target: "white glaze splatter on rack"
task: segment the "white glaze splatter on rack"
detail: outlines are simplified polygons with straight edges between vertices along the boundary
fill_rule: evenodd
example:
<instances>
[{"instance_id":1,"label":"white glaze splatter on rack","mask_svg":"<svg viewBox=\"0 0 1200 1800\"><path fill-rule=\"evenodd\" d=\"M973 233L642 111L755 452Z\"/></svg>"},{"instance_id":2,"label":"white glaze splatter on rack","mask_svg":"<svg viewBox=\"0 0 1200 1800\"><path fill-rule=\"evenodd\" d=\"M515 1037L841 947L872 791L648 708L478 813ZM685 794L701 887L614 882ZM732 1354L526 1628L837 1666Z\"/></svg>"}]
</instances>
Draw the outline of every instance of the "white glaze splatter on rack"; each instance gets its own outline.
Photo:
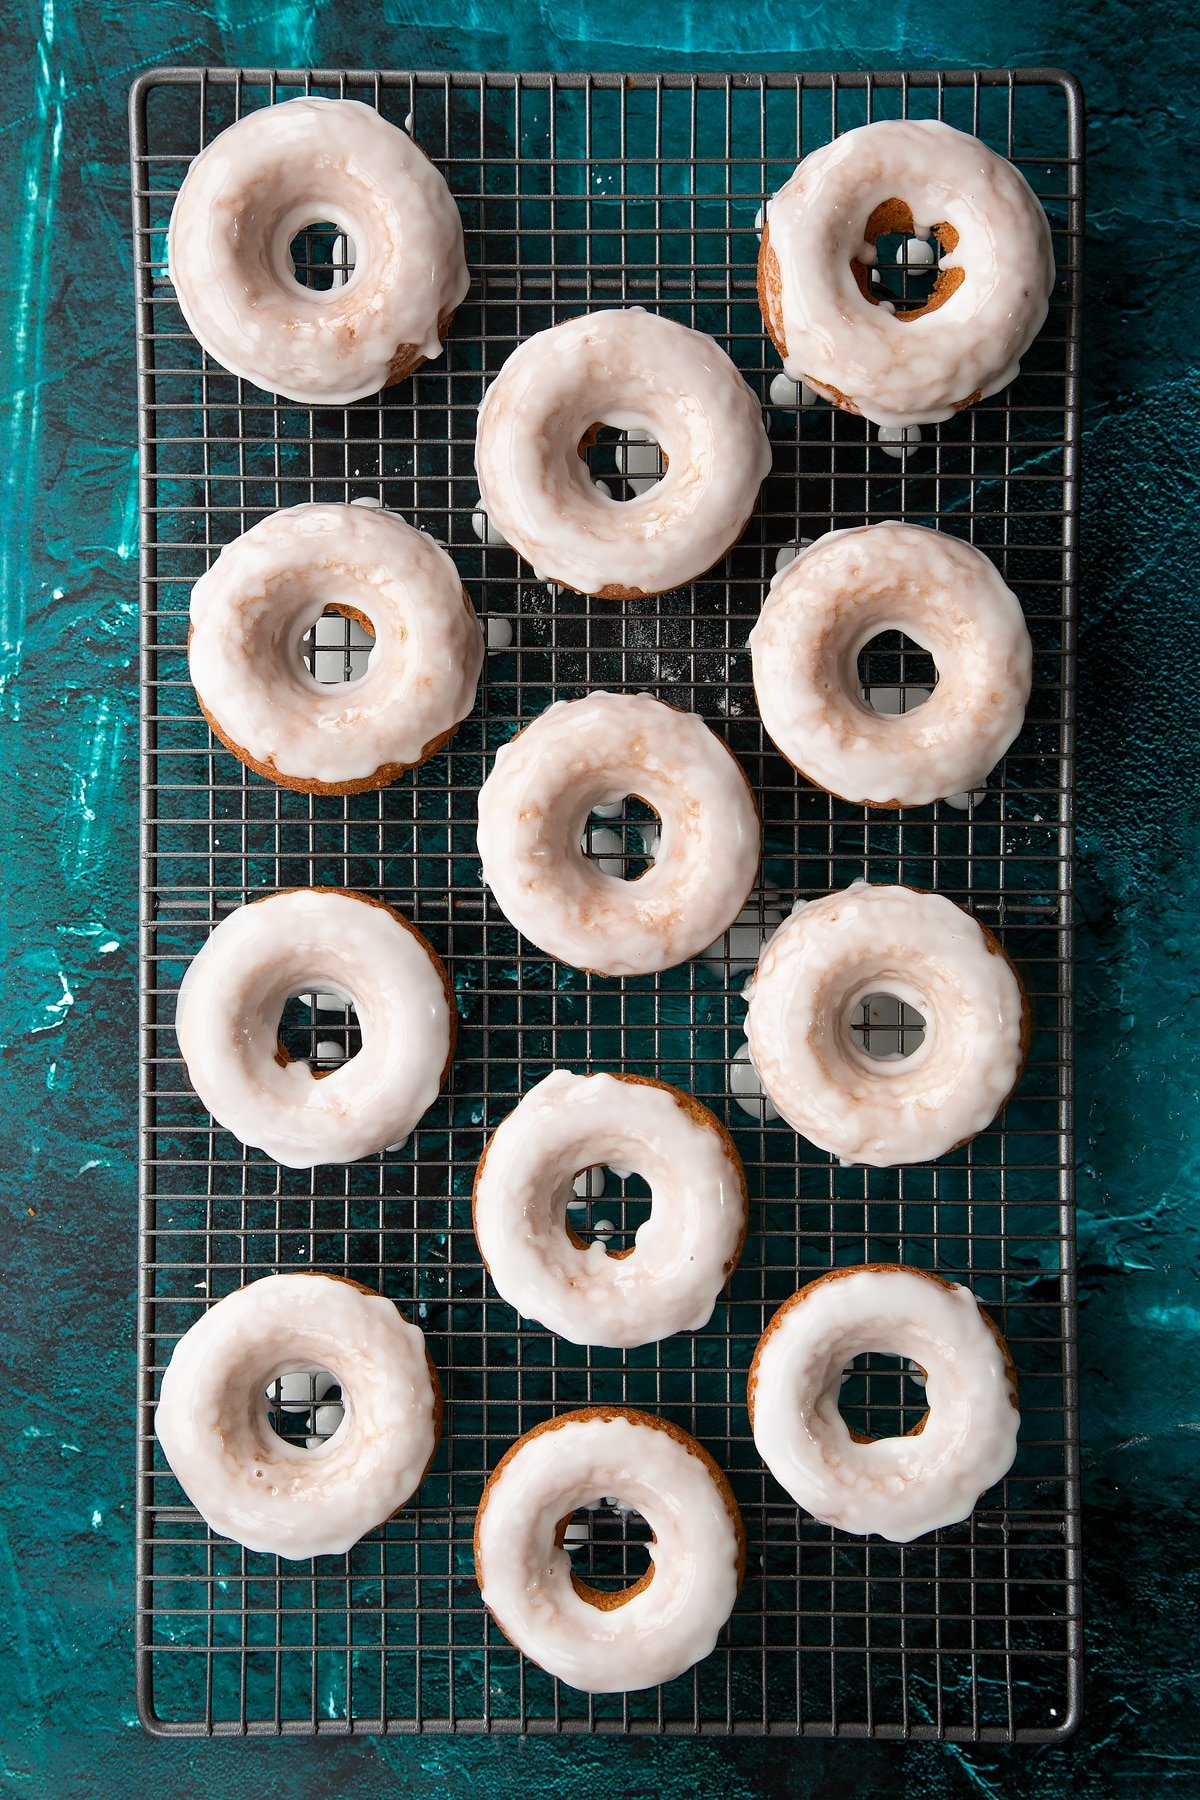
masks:
<instances>
[{"instance_id":1,"label":"white glaze splatter on rack","mask_svg":"<svg viewBox=\"0 0 1200 1800\"><path fill-rule=\"evenodd\" d=\"M477 505L472 514L472 528L475 535L481 542L494 547L507 547L506 541L492 522L488 513L482 505Z\"/></svg>"},{"instance_id":2,"label":"white glaze splatter on rack","mask_svg":"<svg viewBox=\"0 0 1200 1800\"><path fill-rule=\"evenodd\" d=\"M802 551L810 546L814 540L807 538L800 538L784 545L777 551L775 559L775 570L777 574L783 571Z\"/></svg>"},{"instance_id":3,"label":"white glaze splatter on rack","mask_svg":"<svg viewBox=\"0 0 1200 1800\"><path fill-rule=\"evenodd\" d=\"M794 381L786 374L781 373L773 377L769 389L769 398L772 405L780 410L793 410L814 404L819 397L807 383Z\"/></svg>"},{"instance_id":4,"label":"white glaze splatter on rack","mask_svg":"<svg viewBox=\"0 0 1200 1800\"><path fill-rule=\"evenodd\" d=\"M899 267L911 269L932 268L938 259L931 243L925 238L914 238L905 239L896 249L895 260Z\"/></svg>"},{"instance_id":5,"label":"white glaze splatter on rack","mask_svg":"<svg viewBox=\"0 0 1200 1800\"><path fill-rule=\"evenodd\" d=\"M614 459L618 469L635 495L644 494L661 479L664 472L662 453L657 443L645 433L622 433L614 447Z\"/></svg>"},{"instance_id":6,"label":"white glaze splatter on rack","mask_svg":"<svg viewBox=\"0 0 1200 1800\"><path fill-rule=\"evenodd\" d=\"M765 902L760 906L754 903L744 907L728 929L701 953L703 960L723 970L727 967L731 975L754 967L766 942L782 921L783 915L778 906Z\"/></svg>"},{"instance_id":7,"label":"white glaze splatter on rack","mask_svg":"<svg viewBox=\"0 0 1200 1800\"><path fill-rule=\"evenodd\" d=\"M284 1412L294 1414L307 1414L316 1402L321 1402L336 1384L336 1379L329 1371L313 1367L305 1367L285 1372L267 1391L268 1402L273 1401L277 1387L279 1408Z\"/></svg>"}]
</instances>

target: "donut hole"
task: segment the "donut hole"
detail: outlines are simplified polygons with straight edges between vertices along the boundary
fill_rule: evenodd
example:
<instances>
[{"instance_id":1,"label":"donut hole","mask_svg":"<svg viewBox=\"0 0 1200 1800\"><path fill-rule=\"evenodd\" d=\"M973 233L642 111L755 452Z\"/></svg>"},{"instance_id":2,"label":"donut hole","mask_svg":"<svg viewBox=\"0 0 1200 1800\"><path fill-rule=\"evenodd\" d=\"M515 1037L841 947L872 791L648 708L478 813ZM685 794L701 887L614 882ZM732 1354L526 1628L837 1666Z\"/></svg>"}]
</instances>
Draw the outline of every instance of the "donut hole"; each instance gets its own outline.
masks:
<instances>
[{"instance_id":1,"label":"donut hole","mask_svg":"<svg viewBox=\"0 0 1200 1800\"><path fill-rule=\"evenodd\" d=\"M895 995L883 991L865 995L855 1003L849 1025L852 1036L867 1055L878 1061L902 1060L912 1055L924 1041L927 1021L918 1009Z\"/></svg>"},{"instance_id":2,"label":"donut hole","mask_svg":"<svg viewBox=\"0 0 1200 1800\"><path fill-rule=\"evenodd\" d=\"M290 241L289 251L294 279L301 286L313 291L328 292L345 286L355 268L355 245L344 229L332 221L320 220L305 224Z\"/></svg>"},{"instance_id":3,"label":"donut hole","mask_svg":"<svg viewBox=\"0 0 1200 1800\"><path fill-rule=\"evenodd\" d=\"M931 653L898 630L880 632L860 649L857 660L858 680L863 701L872 710L884 716L898 716L916 710L929 700L938 681L938 670Z\"/></svg>"},{"instance_id":4,"label":"donut hole","mask_svg":"<svg viewBox=\"0 0 1200 1800\"><path fill-rule=\"evenodd\" d=\"M871 296L875 301L888 300L900 315L926 309L938 277L937 246L924 239L902 232L885 232L875 240L876 260L870 271Z\"/></svg>"},{"instance_id":5,"label":"donut hole","mask_svg":"<svg viewBox=\"0 0 1200 1800\"><path fill-rule=\"evenodd\" d=\"M336 1375L319 1365L278 1374L265 1389L268 1422L275 1435L298 1448L317 1449L339 1429L344 1416L340 1384Z\"/></svg>"},{"instance_id":6,"label":"donut hole","mask_svg":"<svg viewBox=\"0 0 1200 1800\"><path fill-rule=\"evenodd\" d=\"M342 606L328 606L301 640L301 657L310 675L321 685L355 684L363 679L368 672L376 640L374 630L366 614L353 608Z\"/></svg>"},{"instance_id":7,"label":"donut hole","mask_svg":"<svg viewBox=\"0 0 1200 1800\"><path fill-rule=\"evenodd\" d=\"M627 1255L635 1248L637 1230L651 1216L652 1192L646 1181L634 1171L602 1165L595 1165L575 1173L573 1194L567 1205L567 1228L573 1242L583 1249L593 1242L600 1242L610 1256L619 1257Z\"/></svg>"},{"instance_id":8,"label":"donut hole","mask_svg":"<svg viewBox=\"0 0 1200 1800\"><path fill-rule=\"evenodd\" d=\"M639 796L628 795L594 806L586 821L581 840L581 846L586 856L595 863L603 874L617 880L634 881L647 872L654 862L661 834L661 822L657 813Z\"/></svg>"},{"instance_id":9,"label":"donut hole","mask_svg":"<svg viewBox=\"0 0 1200 1800\"><path fill-rule=\"evenodd\" d=\"M602 482L612 500L623 503L638 498L657 484L665 472L668 461L657 441L646 428L627 431L602 423L591 425L580 444L579 453L594 482Z\"/></svg>"},{"instance_id":10,"label":"donut hole","mask_svg":"<svg viewBox=\"0 0 1200 1800\"><path fill-rule=\"evenodd\" d=\"M931 229L936 246L917 234L912 211L906 202L895 198L880 203L869 216L863 230L864 241L875 249L874 262L851 258L851 267L860 290L871 304L888 303L899 322L908 322L939 309L964 280L962 267L940 268L937 250L948 256L959 243L957 228L943 221Z\"/></svg>"},{"instance_id":11,"label":"donut hole","mask_svg":"<svg viewBox=\"0 0 1200 1800\"><path fill-rule=\"evenodd\" d=\"M586 857L605 875L619 882L634 882L653 866L662 834L662 824L655 809L637 794L623 794L612 801L599 801L588 815L579 843Z\"/></svg>"},{"instance_id":12,"label":"donut hole","mask_svg":"<svg viewBox=\"0 0 1200 1800\"><path fill-rule=\"evenodd\" d=\"M302 1061L308 1063L315 1078L324 1078L356 1055L361 1047L361 1032L355 1007L347 997L330 992L308 991L290 996L285 1003L278 1027L277 1060L283 1063Z\"/></svg>"},{"instance_id":13,"label":"donut hole","mask_svg":"<svg viewBox=\"0 0 1200 1800\"><path fill-rule=\"evenodd\" d=\"M648 1584L654 1572L649 1547L655 1539L647 1520L635 1509L622 1504L618 1496L606 1496L592 1506L581 1506L558 1525L558 1540L570 1556L572 1585L582 1598L605 1609L624 1603Z\"/></svg>"},{"instance_id":14,"label":"donut hole","mask_svg":"<svg viewBox=\"0 0 1200 1800\"><path fill-rule=\"evenodd\" d=\"M842 1372L837 1400L839 1410L851 1434L863 1441L917 1434L922 1430L928 1413L924 1370L911 1359L879 1351L860 1353Z\"/></svg>"}]
</instances>

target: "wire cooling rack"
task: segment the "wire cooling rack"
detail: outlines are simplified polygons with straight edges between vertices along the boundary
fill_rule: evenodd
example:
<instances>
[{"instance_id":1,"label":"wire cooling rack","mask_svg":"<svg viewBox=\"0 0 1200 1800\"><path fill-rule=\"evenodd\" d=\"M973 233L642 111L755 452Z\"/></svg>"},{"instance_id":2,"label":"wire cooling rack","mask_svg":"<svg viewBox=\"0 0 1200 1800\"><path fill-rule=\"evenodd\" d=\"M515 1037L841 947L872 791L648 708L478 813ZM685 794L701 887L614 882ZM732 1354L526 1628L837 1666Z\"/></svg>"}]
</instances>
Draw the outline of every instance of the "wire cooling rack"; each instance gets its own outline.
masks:
<instances>
[{"instance_id":1,"label":"wire cooling rack","mask_svg":"<svg viewBox=\"0 0 1200 1800\"><path fill-rule=\"evenodd\" d=\"M166 70L140 78L131 101L142 465L143 914L138 1697L147 1726L180 1735L407 1731L793 1734L1047 1741L1076 1719L1080 1636L1071 1194L1070 862L1083 106L1073 81L1055 71L652 77ZM1013 389L888 452L873 427L819 404L781 405L755 299L756 213L801 156L853 124L904 114L945 117L1013 158L1047 205L1060 273L1049 320ZM166 222L189 158L242 113L302 92L361 98L403 125L445 173L462 210L473 282L442 359L368 404L315 410L271 399L204 358L183 323L165 268ZM480 705L446 751L383 793L314 799L266 784L210 739L186 676L188 590L221 547L272 509L314 499L384 501L449 545L490 633ZM682 592L623 606L555 593L477 529L472 437L481 393L520 339L587 308L640 303L716 335L769 407L775 466L745 538L715 573ZM798 779L763 739L744 645L781 547L829 529L892 517L939 524L984 549L1023 600L1036 649L1029 723L985 791L894 815L836 803ZM1026 978L1038 1020L1027 1073L1000 1123L935 1166L879 1171L838 1167L744 1096L744 981L763 933L791 904L863 876L934 888L969 906L1001 939ZM483 890L474 845L475 794L498 746L552 700L601 687L647 690L699 712L743 760L765 816L764 876L744 922L707 956L655 978L605 980L545 961L518 938ZM344 1273L385 1291L422 1325L447 1394L446 1438L415 1503L345 1556L291 1565L214 1538L184 1499L152 1439L152 1407L172 1344L211 1302L250 1279L294 1267ZM222 915L272 888L330 883L378 893L417 921L451 969L463 1024L450 1087L405 1145L348 1167L288 1172L218 1131L189 1089L172 1031L182 971ZM486 1136L526 1088L555 1066L651 1072L700 1095L733 1129L748 1172L752 1217L744 1257L708 1328L630 1354L576 1348L524 1324L489 1290L470 1230L470 1182ZM659 1691L589 1699L526 1664L485 1617L472 1574L472 1521L486 1474L517 1435L559 1409L619 1400L662 1413L698 1435L729 1474L749 1531L748 1575L728 1631L703 1665ZM906 1546L847 1538L797 1511L754 1454L745 1407L746 1370L764 1322L800 1282L836 1263L900 1259L967 1281L1005 1330L1021 1377L1022 1435L1014 1470L964 1524ZM875 1356L847 1377L842 1406L859 1430L902 1429L921 1409L911 1372ZM645 1563L636 1518L604 1506L572 1522L573 1554L599 1585L623 1581ZM356 1048L352 1016L336 998L292 1000L282 1030L292 1050L329 1064ZM572 1223L612 1244L627 1238L648 1207L642 1184L609 1171L592 1176ZM868 650L862 679L880 707L914 704L933 673L913 647L894 641ZM293 1381L272 1396L281 1432L318 1438L337 1423L337 1390ZM651 821L628 813L591 822L588 841L613 873L643 867ZM298 280L331 284L350 251L317 220L296 249ZM354 674L365 648L342 619L326 619L311 654L323 679ZM902 295L930 279L881 243L882 291ZM629 463L602 432L592 466L619 493ZM881 1004L870 1022L894 1051L920 1026Z\"/></svg>"}]
</instances>

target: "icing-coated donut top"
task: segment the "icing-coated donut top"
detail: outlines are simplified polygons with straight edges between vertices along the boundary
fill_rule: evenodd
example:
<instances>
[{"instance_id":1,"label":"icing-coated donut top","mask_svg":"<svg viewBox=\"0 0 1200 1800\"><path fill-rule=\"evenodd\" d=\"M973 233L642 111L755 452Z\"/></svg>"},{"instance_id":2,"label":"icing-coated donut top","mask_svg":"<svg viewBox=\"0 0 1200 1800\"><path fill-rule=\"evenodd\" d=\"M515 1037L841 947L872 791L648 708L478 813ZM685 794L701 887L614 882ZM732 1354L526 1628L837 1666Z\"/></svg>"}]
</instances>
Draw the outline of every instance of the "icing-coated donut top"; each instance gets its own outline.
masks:
<instances>
[{"instance_id":1,"label":"icing-coated donut top","mask_svg":"<svg viewBox=\"0 0 1200 1800\"><path fill-rule=\"evenodd\" d=\"M776 1314L759 1345L749 1379L755 1445L776 1478L814 1517L847 1531L902 1542L968 1517L980 1495L1006 1473L1015 1458L1019 1421L1007 1354L970 1290L917 1270L879 1264L838 1271L809 1283ZM925 1371L928 1412L920 1431L862 1442L853 1440L837 1403L843 1369L857 1356L871 1351L909 1358Z\"/></svg>"},{"instance_id":2,"label":"icing-coated donut top","mask_svg":"<svg viewBox=\"0 0 1200 1800\"><path fill-rule=\"evenodd\" d=\"M500 749L478 799L478 841L485 877L506 917L538 947L578 967L618 976L672 968L707 947L732 923L753 885L760 860L761 832L754 798L740 766L727 747L698 716L666 705L647 695L595 691L581 700L556 702ZM662 828L652 866L629 882L607 874L583 853L581 841L591 809L628 796L637 794L658 812Z\"/></svg>"},{"instance_id":3,"label":"icing-coated donut top","mask_svg":"<svg viewBox=\"0 0 1200 1800\"><path fill-rule=\"evenodd\" d=\"M1020 730L1031 685L1032 651L1021 605L988 558L960 538L905 523L889 521L828 533L796 556L773 580L759 620L750 635L756 693L765 726L784 755L818 785L852 802L917 806L973 788L986 779ZM925 703L897 716L877 712L860 692L858 654L869 641L886 631L901 631L934 656L938 683Z\"/></svg>"},{"instance_id":4,"label":"icing-coated donut top","mask_svg":"<svg viewBox=\"0 0 1200 1800\"><path fill-rule=\"evenodd\" d=\"M272 513L226 547L192 589L189 669L204 709L226 740L270 773L331 789L420 762L431 745L462 720L472 708L484 653L482 632L451 558L428 536L388 510L319 502ZM323 684L304 666L301 641L328 607L365 615L375 636L366 672L353 683Z\"/></svg>"},{"instance_id":5,"label":"icing-coated donut top","mask_svg":"<svg viewBox=\"0 0 1200 1800\"><path fill-rule=\"evenodd\" d=\"M1016 1084L1024 1052L1025 1010L1021 986L1009 960L969 914L942 895L858 880L845 890L799 905L766 945L752 979L746 1029L750 1054L765 1091L795 1130L844 1161L882 1167L931 1161L989 1125ZM850 1029L857 1005L874 993L885 993L916 1009L925 1019L925 1037L910 1055L884 1058L871 1055Z\"/></svg>"},{"instance_id":6,"label":"icing-coated donut top","mask_svg":"<svg viewBox=\"0 0 1200 1800\"><path fill-rule=\"evenodd\" d=\"M736 1600L745 1547L732 1503L694 1439L650 1416L619 1408L598 1408L560 1416L522 1438L501 1463L486 1488L476 1525L476 1566L484 1602L512 1641L539 1665L577 1689L596 1692L635 1691L670 1680L711 1652ZM651 1528L652 1576L614 1606L596 1605L574 1586L569 1553L557 1539L557 1526L579 1506L594 1505L606 1494L641 1513Z\"/></svg>"},{"instance_id":7,"label":"icing-coated donut top","mask_svg":"<svg viewBox=\"0 0 1200 1800\"><path fill-rule=\"evenodd\" d=\"M296 889L269 895L223 916L184 974L177 1001L176 1030L190 1079L214 1117L241 1140L291 1168L346 1162L377 1152L408 1134L438 1095L454 1040L453 1017L443 968L422 936L390 908L361 895L334 889ZM308 1063L280 1055L277 1028L288 996L330 990L355 1005L361 1036L360 1051L328 1073L316 1074Z\"/></svg>"},{"instance_id":8,"label":"icing-coated donut top","mask_svg":"<svg viewBox=\"0 0 1200 1800\"><path fill-rule=\"evenodd\" d=\"M947 420L961 406L1007 387L1045 319L1055 275L1050 230L1043 207L1017 168L978 140L936 120L883 120L848 132L804 159L772 202L764 243L778 260L786 371L881 425ZM876 251L865 235L871 215L891 199L907 204L918 237L941 225L954 245L941 256L942 272L962 272L956 288L930 310L899 318L888 303L871 304L860 289L854 267L874 264Z\"/></svg>"},{"instance_id":9,"label":"icing-coated donut top","mask_svg":"<svg viewBox=\"0 0 1200 1800\"><path fill-rule=\"evenodd\" d=\"M426 1358L423 1334L387 1299L343 1279L314 1273L283 1273L254 1281L212 1305L181 1338L163 1375L154 1428L172 1469L191 1500L211 1527L249 1548L296 1559L343 1552L407 1501L421 1481L435 1449L438 1402ZM309 1450L273 1432L265 1393L278 1376L315 1367L329 1369L342 1388L343 1418L335 1433Z\"/></svg>"},{"instance_id":10,"label":"icing-coated donut top","mask_svg":"<svg viewBox=\"0 0 1200 1800\"><path fill-rule=\"evenodd\" d=\"M475 1182L474 1222L481 1253L497 1290L523 1313L573 1342L630 1348L706 1324L738 1253L746 1222L746 1185L737 1152L714 1116L689 1096L660 1083L607 1074L580 1075L559 1068L529 1090L490 1138ZM643 1178L652 1189L652 1209L627 1251L613 1256L598 1239L586 1244L568 1234L573 1177L584 1169L606 1164L629 1169Z\"/></svg>"},{"instance_id":11,"label":"icing-coated donut top","mask_svg":"<svg viewBox=\"0 0 1200 1800\"><path fill-rule=\"evenodd\" d=\"M486 393L479 414L476 457L481 496L489 518L507 542L531 563L540 579L558 581L582 593L655 594L682 585L711 569L741 534L772 461L760 402L713 338L635 306L587 314L542 332L518 346ZM667 460L664 476L632 500L616 501L598 489L579 451L581 442L597 423L655 439Z\"/></svg>"},{"instance_id":12,"label":"icing-coated donut top","mask_svg":"<svg viewBox=\"0 0 1200 1800\"><path fill-rule=\"evenodd\" d=\"M225 368L262 387L302 403L346 405L386 385L402 349L426 358L440 355L439 321L460 303L469 288L460 215L442 176L407 134L358 101L300 97L250 113L225 130L193 160L174 204L168 236L168 267L185 318L196 337ZM344 285L322 292L295 280L289 244L304 227L324 220L333 222L354 244L354 267Z\"/></svg>"}]
</instances>

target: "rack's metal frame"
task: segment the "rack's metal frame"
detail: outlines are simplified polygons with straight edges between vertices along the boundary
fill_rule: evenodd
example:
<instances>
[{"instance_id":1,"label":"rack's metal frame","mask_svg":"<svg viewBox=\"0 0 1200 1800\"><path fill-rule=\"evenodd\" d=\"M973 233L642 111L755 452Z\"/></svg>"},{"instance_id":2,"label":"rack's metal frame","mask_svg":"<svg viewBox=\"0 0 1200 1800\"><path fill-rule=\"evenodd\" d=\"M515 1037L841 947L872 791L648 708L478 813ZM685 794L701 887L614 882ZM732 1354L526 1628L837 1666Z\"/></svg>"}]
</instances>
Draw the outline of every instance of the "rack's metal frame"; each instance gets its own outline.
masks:
<instances>
[{"instance_id":1,"label":"rack's metal frame","mask_svg":"<svg viewBox=\"0 0 1200 1800\"><path fill-rule=\"evenodd\" d=\"M487 1731L727 1733L1046 1741L1070 1731L1079 1705L1080 1600L1072 1188L1070 879L1078 497L1082 100L1074 80L1053 70L652 77L165 69L140 77L131 94L141 451L142 955L137 1672L142 1721L171 1735ZM518 339L589 306L645 303L715 333L764 396L776 367L754 305L755 212L801 154L852 123L903 113L943 115L1012 156L1047 201L1061 274L1049 322L1014 389L936 429L902 461L888 460L868 426L820 405L772 413L776 466L744 541L713 575L683 593L621 608L550 593L508 551L473 534L472 434L480 392ZM729 1095L729 1063L741 1037L741 944L654 980L603 981L532 958L481 888L472 837L473 797L496 745L552 698L604 685L649 688L700 712L741 756L763 805L767 856L754 918L769 925L776 897L825 891L861 874L941 888L996 929L1026 975L1039 1026L1022 1088L998 1125L936 1167L877 1172L838 1168L779 1124L749 1117ZM184 326L164 271L165 220L190 155L242 110L304 91L363 98L412 129L460 198L474 283L443 360L367 405L314 412L266 397L204 359ZM448 542L481 612L513 620L513 648L490 655L478 710L444 754L383 794L318 800L269 787L211 741L189 688L184 651L188 589L221 545L276 505L365 495L386 500ZM797 779L762 738L742 647L781 543L886 515L943 523L993 555L1025 603L1037 652L1027 729L980 797L894 815L841 805ZM415 1504L346 1557L290 1566L214 1539L184 1501L152 1438L156 1383L175 1338L218 1295L271 1269L298 1266L345 1271L385 1290L421 1321L447 1391L446 1442ZM218 1132L189 1090L172 1033L173 995L183 968L221 912L271 887L310 882L378 890L416 919L451 967L464 1019L451 1087L407 1145L355 1166L295 1176ZM731 1122L746 1162L753 1211L745 1256L709 1328L630 1355L576 1350L524 1325L487 1288L470 1230L469 1182L486 1134L522 1090L553 1064L643 1068L696 1091ZM470 1529L485 1473L519 1432L562 1407L619 1398L663 1412L697 1433L729 1471L749 1528L748 1580L722 1644L693 1674L650 1694L591 1699L559 1688L510 1648L486 1619L471 1576ZM1006 1330L1022 1379L1023 1443L1013 1472L964 1525L906 1547L842 1537L797 1513L754 1455L744 1409L744 1374L761 1326L802 1277L867 1255L911 1260L969 1281ZM892 1430L906 1403L879 1362L846 1393L857 1424ZM345 1040L346 1018L313 1011L300 1026L310 1043ZM920 679L902 649L867 671L868 685ZM627 1232L638 1202L611 1178L603 1209ZM587 1556L604 1557L599 1518Z\"/></svg>"}]
</instances>

